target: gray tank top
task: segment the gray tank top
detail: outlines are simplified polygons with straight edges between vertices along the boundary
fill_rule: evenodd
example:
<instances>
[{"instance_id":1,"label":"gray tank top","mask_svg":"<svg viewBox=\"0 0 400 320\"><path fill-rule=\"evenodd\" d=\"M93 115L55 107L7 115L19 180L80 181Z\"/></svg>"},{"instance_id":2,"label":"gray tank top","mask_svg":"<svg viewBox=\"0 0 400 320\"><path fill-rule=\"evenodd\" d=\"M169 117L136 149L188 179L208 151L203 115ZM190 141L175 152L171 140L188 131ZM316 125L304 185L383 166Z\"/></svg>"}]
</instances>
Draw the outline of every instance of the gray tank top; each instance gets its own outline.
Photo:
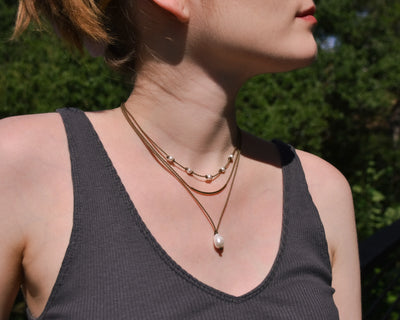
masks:
<instances>
[{"instance_id":1,"label":"gray tank top","mask_svg":"<svg viewBox=\"0 0 400 320\"><path fill-rule=\"evenodd\" d=\"M334 290L331 286L331 268L324 230L317 210L310 196L300 161L292 148L280 142L275 142L281 154L284 186L283 224L279 250L271 270L262 283L246 294L236 297L217 290L199 281L179 266L163 249L149 231L136 210L91 123L82 111L75 109L60 109L60 113L63 119L68 139L72 170L74 205L73 226L69 244L57 279L46 306L39 319L71 319L75 320L102 319L175 319L230 319L307 319L340 319L332 297ZM28 310L29 319L33 319Z\"/></svg>"}]
</instances>

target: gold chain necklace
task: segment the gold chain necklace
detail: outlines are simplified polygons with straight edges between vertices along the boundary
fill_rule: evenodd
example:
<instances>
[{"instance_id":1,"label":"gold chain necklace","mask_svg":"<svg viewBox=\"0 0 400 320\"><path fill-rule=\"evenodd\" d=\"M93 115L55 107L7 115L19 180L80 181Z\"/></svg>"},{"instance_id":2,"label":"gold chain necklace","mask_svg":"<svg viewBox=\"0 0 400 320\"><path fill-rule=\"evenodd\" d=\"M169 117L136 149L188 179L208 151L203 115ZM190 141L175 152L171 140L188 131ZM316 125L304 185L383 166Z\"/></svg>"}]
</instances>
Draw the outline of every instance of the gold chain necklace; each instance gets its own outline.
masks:
<instances>
[{"instance_id":1,"label":"gold chain necklace","mask_svg":"<svg viewBox=\"0 0 400 320\"><path fill-rule=\"evenodd\" d=\"M132 115L127 109L123 102L121 105L121 111L129 124L150 152L160 164L166 168L178 181L187 191L202 211L210 224L214 232L213 242L216 249L222 250L224 247L224 238L218 232L224 214L230 198L233 186L237 173L240 157L240 148L235 148L235 153L237 154L233 162L232 171L229 179L223 187L224 189L230 180L230 184L226 199L217 224L217 226L205 208L198 199L193 192L198 190L190 186L174 169L171 164L154 146L151 139L149 140L148 136L139 125ZM200 193L211 195L218 192L204 192L200 191ZM239 135L239 146L240 144L240 133Z\"/></svg>"}]
</instances>

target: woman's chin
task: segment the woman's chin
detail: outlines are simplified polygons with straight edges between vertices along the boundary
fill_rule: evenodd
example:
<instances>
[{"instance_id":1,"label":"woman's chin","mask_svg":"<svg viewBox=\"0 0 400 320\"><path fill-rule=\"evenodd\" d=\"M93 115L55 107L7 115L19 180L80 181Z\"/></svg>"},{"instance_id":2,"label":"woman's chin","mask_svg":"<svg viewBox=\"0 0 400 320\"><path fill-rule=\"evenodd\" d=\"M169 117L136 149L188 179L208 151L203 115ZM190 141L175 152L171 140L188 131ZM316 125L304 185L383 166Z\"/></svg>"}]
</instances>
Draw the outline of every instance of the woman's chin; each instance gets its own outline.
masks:
<instances>
[{"instance_id":1,"label":"woman's chin","mask_svg":"<svg viewBox=\"0 0 400 320\"><path fill-rule=\"evenodd\" d=\"M273 70L273 72L284 72L302 68L306 67L310 65L317 59L318 53L318 49L316 44L302 50L297 50L295 54L290 56L283 57L279 64L277 66L277 70Z\"/></svg>"},{"instance_id":2,"label":"woman's chin","mask_svg":"<svg viewBox=\"0 0 400 320\"><path fill-rule=\"evenodd\" d=\"M317 58L317 52L316 50L314 54L301 57L300 57L294 61L293 62L293 67L290 69L285 71L288 71L306 67L312 64Z\"/></svg>"},{"instance_id":3,"label":"woman's chin","mask_svg":"<svg viewBox=\"0 0 400 320\"><path fill-rule=\"evenodd\" d=\"M298 69L304 68L311 65L317 58L317 52L313 54L301 56L291 57L287 57L279 61L275 61L275 63L270 64L270 63L263 68L260 68L256 74L275 73L287 72L292 71Z\"/></svg>"}]
</instances>

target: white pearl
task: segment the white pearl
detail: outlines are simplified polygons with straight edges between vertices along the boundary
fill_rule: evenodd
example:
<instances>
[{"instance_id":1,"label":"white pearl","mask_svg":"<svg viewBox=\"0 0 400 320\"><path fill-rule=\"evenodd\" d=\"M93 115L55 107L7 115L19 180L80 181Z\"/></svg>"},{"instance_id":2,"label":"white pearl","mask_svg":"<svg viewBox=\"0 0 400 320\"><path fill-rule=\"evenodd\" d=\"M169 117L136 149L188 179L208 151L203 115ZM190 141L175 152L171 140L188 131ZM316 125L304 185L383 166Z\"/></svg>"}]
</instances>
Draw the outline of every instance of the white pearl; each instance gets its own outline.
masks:
<instances>
[{"instance_id":1,"label":"white pearl","mask_svg":"<svg viewBox=\"0 0 400 320\"><path fill-rule=\"evenodd\" d=\"M216 233L214 236L214 246L218 249L222 249L224 246L224 240L223 236L219 235L221 234Z\"/></svg>"},{"instance_id":2,"label":"white pearl","mask_svg":"<svg viewBox=\"0 0 400 320\"><path fill-rule=\"evenodd\" d=\"M173 157L169 155L165 158L167 158L167 161L171 163L175 161L174 157Z\"/></svg>"},{"instance_id":3,"label":"white pearl","mask_svg":"<svg viewBox=\"0 0 400 320\"><path fill-rule=\"evenodd\" d=\"M211 180L212 179L212 175L208 174L204 177L206 177L206 180Z\"/></svg>"},{"instance_id":4,"label":"white pearl","mask_svg":"<svg viewBox=\"0 0 400 320\"><path fill-rule=\"evenodd\" d=\"M226 169L225 167L221 167L219 170L220 173L225 173Z\"/></svg>"},{"instance_id":5,"label":"white pearl","mask_svg":"<svg viewBox=\"0 0 400 320\"><path fill-rule=\"evenodd\" d=\"M189 168L186 168L186 172L188 175L192 175L193 174L193 170Z\"/></svg>"}]
</instances>

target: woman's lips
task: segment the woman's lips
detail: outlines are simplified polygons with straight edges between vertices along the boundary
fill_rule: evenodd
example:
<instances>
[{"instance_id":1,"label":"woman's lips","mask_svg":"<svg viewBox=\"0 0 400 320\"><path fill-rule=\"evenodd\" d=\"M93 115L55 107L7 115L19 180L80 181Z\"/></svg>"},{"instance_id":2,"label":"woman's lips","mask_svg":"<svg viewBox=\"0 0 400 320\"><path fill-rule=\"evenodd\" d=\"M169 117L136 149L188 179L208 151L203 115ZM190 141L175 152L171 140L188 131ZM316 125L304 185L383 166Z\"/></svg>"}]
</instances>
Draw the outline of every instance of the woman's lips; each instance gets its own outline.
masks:
<instances>
[{"instance_id":1,"label":"woman's lips","mask_svg":"<svg viewBox=\"0 0 400 320\"><path fill-rule=\"evenodd\" d=\"M301 12L299 12L296 16L296 17L313 24L317 24L317 20L314 16L316 9L316 8L317 7L313 6Z\"/></svg>"},{"instance_id":2,"label":"woman's lips","mask_svg":"<svg viewBox=\"0 0 400 320\"><path fill-rule=\"evenodd\" d=\"M299 16L299 18L300 18L311 23L315 24L317 23L317 19L313 16L312 15L309 15L305 16Z\"/></svg>"}]
</instances>

